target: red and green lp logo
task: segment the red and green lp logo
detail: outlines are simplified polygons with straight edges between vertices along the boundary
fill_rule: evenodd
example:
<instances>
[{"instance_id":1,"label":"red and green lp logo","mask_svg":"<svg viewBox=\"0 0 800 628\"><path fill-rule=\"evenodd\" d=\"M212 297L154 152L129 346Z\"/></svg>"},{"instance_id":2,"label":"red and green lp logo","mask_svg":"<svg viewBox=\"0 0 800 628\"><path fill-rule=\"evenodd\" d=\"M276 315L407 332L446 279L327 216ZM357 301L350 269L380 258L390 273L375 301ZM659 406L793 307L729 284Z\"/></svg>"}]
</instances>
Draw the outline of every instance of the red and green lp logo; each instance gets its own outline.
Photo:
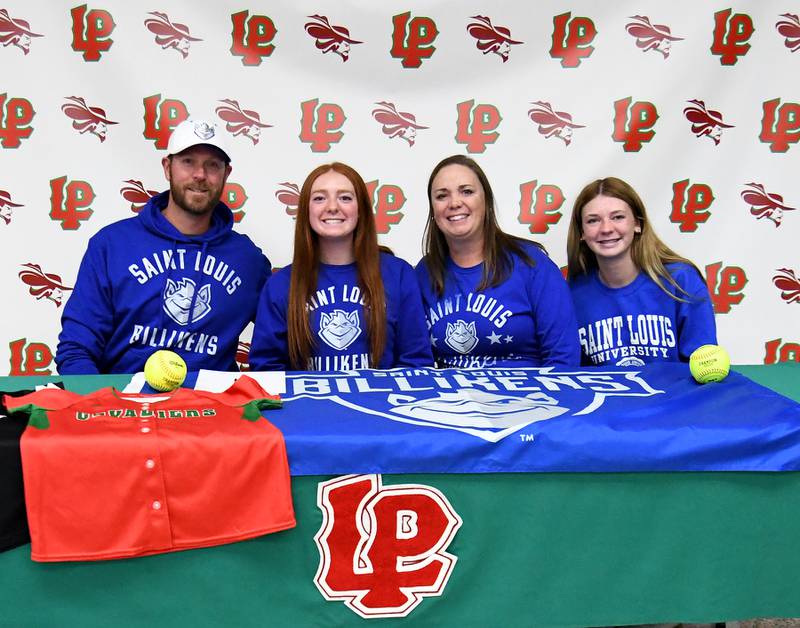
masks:
<instances>
[{"instance_id":1,"label":"red and green lp logo","mask_svg":"<svg viewBox=\"0 0 800 628\"><path fill-rule=\"evenodd\" d=\"M418 606L424 597L441 596L458 558L446 551L463 522L444 495L436 488L418 484L382 486L381 475L345 475L319 484L317 503L322 512L322 525L315 538L320 554L320 563L314 582L326 600L341 601L362 618L405 617Z\"/></svg>"}]
</instances>

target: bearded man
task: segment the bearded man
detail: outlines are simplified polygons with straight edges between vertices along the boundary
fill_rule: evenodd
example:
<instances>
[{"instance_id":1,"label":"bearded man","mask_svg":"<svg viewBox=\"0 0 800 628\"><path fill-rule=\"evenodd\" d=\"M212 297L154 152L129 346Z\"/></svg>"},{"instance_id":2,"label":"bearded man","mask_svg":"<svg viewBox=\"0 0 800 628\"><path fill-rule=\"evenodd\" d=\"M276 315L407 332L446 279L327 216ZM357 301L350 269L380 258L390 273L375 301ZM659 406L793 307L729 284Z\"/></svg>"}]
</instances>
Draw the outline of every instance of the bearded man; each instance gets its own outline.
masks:
<instances>
[{"instance_id":1,"label":"bearded man","mask_svg":"<svg viewBox=\"0 0 800 628\"><path fill-rule=\"evenodd\" d=\"M137 216L108 225L91 238L80 267L73 293L65 307L55 360L60 374L133 373L142 370L147 359L157 349L170 349L183 357L189 369L236 370L235 356L240 333L255 315L259 294L272 268L267 258L248 237L233 231L233 212L219 199L231 170L229 152L220 128L212 121L189 118L174 128L162 166L170 189L150 199Z\"/></svg>"}]
</instances>

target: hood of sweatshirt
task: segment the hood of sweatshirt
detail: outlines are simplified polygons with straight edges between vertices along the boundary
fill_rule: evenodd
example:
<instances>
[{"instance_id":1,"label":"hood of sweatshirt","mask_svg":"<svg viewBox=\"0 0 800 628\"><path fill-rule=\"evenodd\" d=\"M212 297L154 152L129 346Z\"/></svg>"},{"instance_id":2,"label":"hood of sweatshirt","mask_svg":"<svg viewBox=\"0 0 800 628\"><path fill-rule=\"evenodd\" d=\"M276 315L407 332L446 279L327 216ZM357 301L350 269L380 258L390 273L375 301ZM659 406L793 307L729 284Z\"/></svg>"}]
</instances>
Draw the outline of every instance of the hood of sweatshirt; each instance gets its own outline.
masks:
<instances>
[{"instance_id":1,"label":"hood of sweatshirt","mask_svg":"<svg viewBox=\"0 0 800 628\"><path fill-rule=\"evenodd\" d=\"M138 214L138 218L149 232L177 243L184 243L191 242L203 245L213 245L225 239L232 230L234 221L232 212L224 203L219 202L214 209L209 229L205 233L197 235L187 235L183 234L165 218L162 212L166 208L169 198L169 192L165 191L151 198Z\"/></svg>"}]
</instances>

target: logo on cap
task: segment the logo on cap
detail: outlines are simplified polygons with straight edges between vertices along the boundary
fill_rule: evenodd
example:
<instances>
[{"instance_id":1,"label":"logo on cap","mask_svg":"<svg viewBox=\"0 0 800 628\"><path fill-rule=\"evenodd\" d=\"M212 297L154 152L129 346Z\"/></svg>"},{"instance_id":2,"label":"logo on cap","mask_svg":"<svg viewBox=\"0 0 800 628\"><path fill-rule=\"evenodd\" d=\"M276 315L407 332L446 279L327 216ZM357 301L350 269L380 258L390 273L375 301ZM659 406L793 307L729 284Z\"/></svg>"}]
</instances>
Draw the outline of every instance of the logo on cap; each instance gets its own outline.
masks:
<instances>
[{"instance_id":1,"label":"logo on cap","mask_svg":"<svg viewBox=\"0 0 800 628\"><path fill-rule=\"evenodd\" d=\"M199 138L203 140L207 140L215 136L215 132L213 126L203 121L195 121L193 126L194 130L194 134Z\"/></svg>"}]
</instances>

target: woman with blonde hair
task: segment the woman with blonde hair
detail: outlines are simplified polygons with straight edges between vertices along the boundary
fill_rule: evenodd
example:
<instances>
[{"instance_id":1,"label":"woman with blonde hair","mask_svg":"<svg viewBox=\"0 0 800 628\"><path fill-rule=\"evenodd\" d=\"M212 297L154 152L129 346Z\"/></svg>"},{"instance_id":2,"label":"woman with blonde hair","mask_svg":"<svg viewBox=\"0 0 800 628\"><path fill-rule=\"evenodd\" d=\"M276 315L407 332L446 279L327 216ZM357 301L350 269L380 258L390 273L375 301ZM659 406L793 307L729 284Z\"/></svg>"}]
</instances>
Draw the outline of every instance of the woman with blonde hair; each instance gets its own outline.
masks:
<instances>
[{"instance_id":1,"label":"woman with blonde hair","mask_svg":"<svg viewBox=\"0 0 800 628\"><path fill-rule=\"evenodd\" d=\"M313 370L326 371L380 368L431 366L432 357L419 293L410 264L379 248L371 199L362 177L350 166L335 162L317 167L308 176L301 187L295 229L293 263L273 275L267 282L260 299L249 359L252 370Z\"/></svg>"},{"instance_id":2,"label":"woman with blonde hair","mask_svg":"<svg viewBox=\"0 0 800 628\"><path fill-rule=\"evenodd\" d=\"M576 366L579 362L575 317L567 286L558 268L538 244L504 233L498 224L493 193L486 175L474 160L461 154L443 159L433 170L428 183L429 216L424 242L425 256L416 268L435 358L439 367L471 368L498 367Z\"/></svg>"},{"instance_id":3,"label":"woman with blonde hair","mask_svg":"<svg viewBox=\"0 0 800 628\"><path fill-rule=\"evenodd\" d=\"M579 194L574 204L568 232L568 278L578 321L578 329L584 364L590 365L640 366L653 361L687 361L692 351L704 344L716 344L716 331L713 308L706 285L699 270L692 262L676 253L658 238L647 216L645 206L636 192L628 183L614 176L590 182Z\"/></svg>"}]
</instances>

